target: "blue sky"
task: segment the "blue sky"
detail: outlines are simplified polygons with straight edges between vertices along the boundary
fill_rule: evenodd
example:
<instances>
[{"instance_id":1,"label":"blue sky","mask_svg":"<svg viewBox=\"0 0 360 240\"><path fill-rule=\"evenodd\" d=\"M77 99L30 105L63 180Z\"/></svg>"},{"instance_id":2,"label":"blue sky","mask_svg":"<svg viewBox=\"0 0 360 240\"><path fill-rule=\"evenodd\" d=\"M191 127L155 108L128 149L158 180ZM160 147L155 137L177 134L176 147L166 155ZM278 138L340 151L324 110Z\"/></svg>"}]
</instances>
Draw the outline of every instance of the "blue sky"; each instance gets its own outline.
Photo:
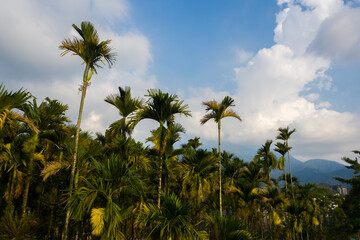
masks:
<instances>
[{"instance_id":1,"label":"blue sky","mask_svg":"<svg viewBox=\"0 0 360 240\"><path fill-rule=\"evenodd\" d=\"M193 86L206 87L211 83L221 82L218 86L224 91L235 84L231 81L233 74L232 68L236 65L234 49L239 46L251 52L255 52L259 49L273 44L273 29L275 25L275 13L278 9L275 1L146 1L135 1L132 13L138 29L146 35L152 44L154 60L150 70L156 73L159 82L167 82L167 86L176 88L179 81L189 81Z\"/></svg>"},{"instance_id":2,"label":"blue sky","mask_svg":"<svg viewBox=\"0 0 360 240\"><path fill-rule=\"evenodd\" d=\"M134 96L144 96L148 88L157 88L176 94L189 105L194 117L177 119L187 130L184 140L198 135L210 147L216 147L217 133L215 123L209 123L201 127L199 121L206 111L200 102L214 99L219 101L228 94L236 100L234 109L244 119L241 123L233 119L224 119L222 133L223 144L231 149L244 149L255 151L268 139L275 139L278 127L288 126L298 129L291 140L293 148L292 155L301 160L323 158L338 161L344 156L351 156L350 151L359 149L360 129L359 82L360 70L360 0L245 0L208 1L122 0L86 0L40 1L15 0L3 2L0 11L0 80L7 88L16 90L22 87L29 90L40 100L49 96L69 105L68 113L72 120L76 120L80 95L78 91L83 69L80 59L74 56L60 57L59 45L64 38L72 37L75 33L71 26L85 20L93 22L102 39L112 39L112 45L117 53L117 60L112 69L104 68L93 79L87 94L82 125L83 129L93 132L104 132L108 125L118 119L118 112L102 100L108 95L116 92L118 86L131 86ZM134 137L139 140L145 139L156 124L150 121L144 121L135 128Z\"/></svg>"}]
</instances>

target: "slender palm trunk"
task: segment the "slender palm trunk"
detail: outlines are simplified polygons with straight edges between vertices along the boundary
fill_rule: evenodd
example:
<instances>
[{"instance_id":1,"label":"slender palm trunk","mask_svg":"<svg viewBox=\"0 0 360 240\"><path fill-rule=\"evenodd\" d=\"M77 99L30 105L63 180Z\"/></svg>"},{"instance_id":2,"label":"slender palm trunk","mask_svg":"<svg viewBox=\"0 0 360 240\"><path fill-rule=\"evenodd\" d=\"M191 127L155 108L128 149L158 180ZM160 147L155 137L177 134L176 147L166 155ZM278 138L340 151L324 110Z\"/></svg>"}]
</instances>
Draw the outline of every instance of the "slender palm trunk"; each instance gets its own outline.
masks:
<instances>
[{"instance_id":1,"label":"slender palm trunk","mask_svg":"<svg viewBox=\"0 0 360 240\"><path fill-rule=\"evenodd\" d=\"M285 184L285 198L287 195L287 191L288 193L287 186L287 177L286 172L286 168L285 164L286 166L285 162L286 164L285 156L283 156L284 158L284 170Z\"/></svg>"},{"instance_id":2,"label":"slender palm trunk","mask_svg":"<svg viewBox=\"0 0 360 240\"><path fill-rule=\"evenodd\" d=\"M272 219L271 221L273 213L272 206L270 206L270 208L268 210L268 214L269 228L269 232L271 236L273 236L272 229Z\"/></svg>"},{"instance_id":3,"label":"slender palm trunk","mask_svg":"<svg viewBox=\"0 0 360 240\"><path fill-rule=\"evenodd\" d=\"M218 146L219 162L219 200L220 218L222 218L222 190L221 173L221 144L220 137L221 123L219 119L218 126Z\"/></svg>"},{"instance_id":4,"label":"slender palm trunk","mask_svg":"<svg viewBox=\"0 0 360 240\"><path fill-rule=\"evenodd\" d=\"M46 239L51 239L52 235L52 229L54 214L54 206L51 206L50 209L50 217L48 229L46 237Z\"/></svg>"},{"instance_id":5,"label":"slender palm trunk","mask_svg":"<svg viewBox=\"0 0 360 240\"><path fill-rule=\"evenodd\" d=\"M162 153L159 160L160 167L159 165L159 176L158 191L158 198L157 200L158 208L160 208L161 200L161 195L162 179L162 167L163 163L162 158L163 160L162 155Z\"/></svg>"},{"instance_id":6,"label":"slender palm trunk","mask_svg":"<svg viewBox=\"0 0 360 240\"><path fill-rule=\"evenodd\" d=\"M290 181L291 185L291 189L293 200L295 200L293 188L293 184L291 170L290 155L288 150L288 157L289 167ZM288 142L286 139L286 147L288 147Z\"/></svg>"},{"instance_id":7,"label":"slender palm trunk","mask_svg":"<svg viewBox=\"0 0 360 240\"><path fill-rule=\"evenodd\" d=\"M309 226L307 224L306 234L307 232L307 240L311 239L309 237Z\"/></svg>"},{"instance_id":8,"label":"slender palm trunk","mask_svg":"<svg viewBox=\"0 0 360 240\"><path fill-rule=\"evenodd\" d=\"M9 195L7 199L7 205L13 204L13 197L15 190L15 171L17 170L13 170L13 171L11 175L11 179L9 183L9 193L8 193Z\"/></svg>"},{"instance_id":9,"label":"slender palm trunk","mask_svg":"<svg viewBox=\"0 0 360 240\"><path fill-rule=\"evenodd\" d=\"M27 205L28 195L29 192L30 184L32 177L33 160L31 157L29 164L29 168L27 172L26 181L25 189L24 190L22 206L21 220L23 220L25 218Z\"/></svg>"},{"instance_id":10,"label":"slender palm trunk","mask_svg":"<svg viewBox=\"0 0 360 240\"><path fill-rule=\"evenodd\" d=\"M161 139L161 141L159 149L159 174L158 193L158 197L157 201L159 209L161 205L161 198L162 180L162 171L164 158L165 146L165 142L164 144L163 139ZM162 130L163 132L165 128L164 127L162 123L160 123L161 132ZM165 131L167 131L166 129ZM168 134L167 132L166 134ZM163 135L162 133L161 135Z\"/></svg>"},{"instance_id":11,"label":"slender palm trunk","mask_svg":"<svg viewBox=\"0 0 360 240\"><path fill-rule=\"evenodd\" d=\"M63 240L67 240L68 236L68 228L70 217L70 204L72 196L72 193L74 185L74 180L76 167L77 157L78 148L79 136L81 121L84 103L84 99L85 99L88 82L91 79L88 79L89 67L87 63L84 73L81 99L78 117L76 129L75 141L75 145L73 161L71 171L70 179L69 192L69 196L67 206L65 223L63 235Z\"/></svg>"}]
</instances>

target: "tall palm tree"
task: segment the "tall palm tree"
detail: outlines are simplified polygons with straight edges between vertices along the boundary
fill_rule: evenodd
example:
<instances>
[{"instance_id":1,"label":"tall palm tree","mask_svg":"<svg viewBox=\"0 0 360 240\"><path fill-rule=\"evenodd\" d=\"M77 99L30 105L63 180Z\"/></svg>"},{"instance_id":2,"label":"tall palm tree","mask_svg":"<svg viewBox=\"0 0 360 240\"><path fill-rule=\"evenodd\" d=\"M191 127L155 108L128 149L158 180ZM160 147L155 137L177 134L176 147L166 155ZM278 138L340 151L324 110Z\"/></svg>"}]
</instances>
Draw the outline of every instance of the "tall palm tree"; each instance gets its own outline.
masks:
<instances>
[{"instance_id":1,"label":"tall palm tree","mask_svg":"<svg viewBox=\"0 0 360 240\"><path fill-rule=\"evenodd\" d=\"M13 200L20 196L23 189L24 181L24 176L25 174L23 170L24 163L23 158L24 156L21 150L23 146L24 141L20 138L16 138L12 143L2 144L0 154L0 169L3 173L7 173L7 179L6 189L4 192L4 197L7 201L7 205L13 205Z\"/></svg>"},{"instance_id":2,"label":"tall palm tree","mask_svg":"<svg viewBox=\"0 0 360 240\"><path fill-rule=\"evenodd\" d=\"M278 187L270 187L268 188L267 188L263 195L263 199L261 200L266 204L264 205L268 208L269 226L269 231L272 236L273 236L273 239L278 239L280 225L281 223L281 219L282 219L279 215L281 208L284 207L285 203L286 203L286 199L281 192L280 192Z\"/></svg>"},{"instance_id":3,"label":"tall palm tree","mask_svg":"<svg viewBox=\"0 0 360 240\"><path fill-rule=\"evenodd\" d=\"M91 171L88 176L83 178L83 185L74 191L74 197L71 203L74 217L81 219L87 214L91 215L92 234L96 236L100 236L100 239L124 239L124 232L122 232L121 226L125 219L129 217L133 208L130 206L133 202L123 198L130 195L137 196L142 194L141 187L142 185L138 175L134 172L135 170L125 158L124 160L121 156L113 154L107 158L103 164L93 159L90 167ZM133 199L131 196L129 199Z\"/></svg>"},{"instance_id":4,"label":"tall palm tree","mask_svg":"<svg viewBox=\"0 0 360 240\"><path fill-rule=\"evenodd\" d=\"M179 166L180 172L182 172L182 195L189 199L194 200L195 204L205 200L208 194L210 194L211 185L215 183L213 179L214 179L216 169L215 167L216 159L213 154L209 151L202 149L187 149L189 150L185 153Z\"/></svg>"},{"instance_id":5,"label":"tall palm tree","mask_svg":"<svg viewBox=\"0 0 360 240\"><path fill-rule=\"evenodd\" d=\"M82 92L75 136L75 149L70 179L69 194L69 202L72 194L75 171L77 158L77 154L79 135L84 102L88 85L94 72L97 73L97 68L101 67L100 62L104 63L102 60L106 61L110 67L115 60L115 55L109 45L112 40L101 41L93 25L89 22L83 21L80 28L73 24L73 28L77 31L81 38L74 37L73 39L64 39L58 49L64 50L61 55L62 57L68 53L81 57L85 64L85 68L83 76L83 81L81 87L81 92ZM67 239L68 227L70 216L70 209L67 208L64 232L64 239Z\"/></svg>"},{"instance_id":6,"label":"tall palm tree","mask_svg":"<svg viewBox=\"0 0 360 240\"><path fill-rule=\"evenodd\" d=\"M291 147L287 147L285 143L278 142L274 145L276 145L275 151L281 154L281 156L279 160L279 166L278 164L279 169L284 171L285 183L285 197L287 193L287 177L285 165L285 156L287 152L291 149Z\"/></svg>"},{"instance_id":7,"label":"tall palm tree","mask_svg":"<svg viewBox=\"0 0 360 240\"><path fill-rule=\"evenodd\" d=\"M227 96L219 103L214 100L202 103L206 108L207 113L205 115L200 121L201 125L205 124L208 121L212 119L217 123L218 127L218 140L219 174L219 196L220 214L220 218L222 215L222 198L221 175L221 143L220 138L221 124L221 120L226 117L234 117L238 119L239 121L243 121L240 117L236 112L231 109L229 109L229 107L234 106L234 99L228 96Z\"/></svg>"},{"instance_id":8,"label":"tall palm tree","mask_svg":"<svg viewBox=\"0 0 360 240\"><path fill-rule=\"evenodd\" d=\"M175 115L178 114L182 114L186 116L191 116L190 111L188 111L188 105L183 103L183 101L178 100L178 96L175 94L172 95L167 93L164 93L160 90L155 89L151 89L146 96L149 97L147 104L140 109L132 119L132 124L135 125L140 121L145 119L149 119L157 121L160 125L158 129L156 130L157 132L159 160L159 172L158 195L158 207L160 207L161 198L162 177L162 173L163 157L166 147L167 137L169 137L168 130L165 126L174 125Z\"/></svg>"},{"instance_id":9,"label":"tall palm tree","mask_svg":"<svg viewBox=\"0 0 360 240\"><path fill-rule=\"evenodd\" d=\"M254 162L259 161L262 165L264 169L265 178L267 183L270 185L271 185L270 176L271 169L275 169L278 165L278 163L276 157L272 151L271 152L271 148L272 140L267 140L265 144L260 148L258 149L257 154L254 158Z\"/></svg>"},{"instance_id":10,"label":"tall palm tree","mask_svg":"<svg viewBox=\"0 0 360 240\"><path fill-rule=\"evenodd\" d=\"M24 189L22 211L21 218L24 219L26 211L29 190L32 179L34 164L36 160L45 164L45 157L51 155L51 151L49 151L50 145L54 145L54 136L58 132L66 131L67 129L64 124L69 121L64 112L68 109L67 105L63 105L59 101L46 98L39 106L35 98L34 98L32 103L26 103L21 106L22 111L24 112L24 116L32 122L40 132L37 135L35 131L30 131L30 138L25 143L23 149L28 159L27 168L26 184ZM41 144L41 147L37 146Z\"/></svg>"},{"instance_id":11,"label":"tall palm tree","mask_svg":"<svg viewBox=\"0 0 360 240\"><path fill-rule=\"evenodd\" d=\"M124 137L131 134L132 130L130 127L130 123L126 119L143 105L143 99L139 98L132 98L131 91L130 87L125 87L125 89L119 86L119 94L112 94L106 97L105 102L106 102L114 106L118 109L119 113L122 117L121 119L111 124L109 128L110 134L112 136L119 134Z\"/></svg>"},{"instance_id":12,"label":"tall palm tree","mask_svg":"<svg viewBox=\"0 0 360 240\"><path fill-rule=\"evenodd\" d=\"M296 130L295 128L291 130L290 131L289 126L285 127L287 128L280 128L278 129L279 135L275 138L278 140L283 140L287 148L289 147L288 142L288 141L290 138L290 137ZM287 152L288 154L289 172L290 176L291 188L293 199L294 199L293 185L292 178L291 169L290 156L289 151L290 153L290 148Z\"/></svg>"},{"instance_id":13,"label":"tall palm tree","mask_svg":"<svg viewBox=\"0 0 360 240\"><path fill-rule=\"evenodd\" d=\"M301 206L302 206L306 209L304 213L303 224L306 228L307 240L309 240L310 239L309 234L309 228L316 226L320 224L319 219L320 219L319 214L319 207L316 202L316 199L314 195L315 192L319 191L318 187L314 184L310 183L306 183L308 184L298 186L296 190L296 197Z\"/></svg>"},{"instance_id":14,"label":"tall palm tree","mask_svg":"<svg viewBox=\"0 0 360 240\"><path fill-rule=\"evenodd\" d=\"M157 155L160 154L160 146L164 146L162 154L162 180L163 190L164 188L167 194L169 190L169 188L173 185L171 184L178 175L174 166L176 166L178 162L178 156L184 152L183 148L177 149L174 148L174 144L180 140L180 133L185 133L185 130L180 123L176 123L168 126L166 130L165 142L163 144L163 132L161 127L151 131L151 136L146 140L154 143L153 149Z\"/></svg>"}]
</instances>

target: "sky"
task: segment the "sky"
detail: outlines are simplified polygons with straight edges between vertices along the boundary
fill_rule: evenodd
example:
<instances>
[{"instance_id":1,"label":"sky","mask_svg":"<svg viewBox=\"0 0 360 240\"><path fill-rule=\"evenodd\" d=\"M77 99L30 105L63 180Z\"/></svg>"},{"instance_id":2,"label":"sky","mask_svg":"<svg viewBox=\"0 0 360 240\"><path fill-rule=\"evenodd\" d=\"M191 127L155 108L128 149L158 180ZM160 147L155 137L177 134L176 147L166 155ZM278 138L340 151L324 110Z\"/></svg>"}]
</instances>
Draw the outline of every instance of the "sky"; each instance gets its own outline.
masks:
<instances>
[{"instance_id":1,"label":"sky","mask_svg":"<svg viewBox=\"0 0 360 240\"><path fill-rule=\"evenodd\" d=\"M148 89L155 88L178 95L189 107L193 117L180 116L175 119L187 129L182 141L198 136L209 148L217 146L217 127L212 121L200 126L200 120L206 112L202 102L212 100L221 101L227 94L235 100L234 110L242 117L242 122L231 118L223 119L221 132L223 145L236 152L245 149L255 152L268 139L275 140L278 128L289 126L297 130L290 138L291 154L296 158L303 161L320 158L341 162L343 156L351 156L351 151L360 149L360 32L360 0L322 0L228 0L224 1L206 0L152 0L107 0L48 1L40 0L0 0L0 82L9 90L28 89L40 102L47 96L69 105L68 114L72 121L76 122L80 98L79 87L84 69L81 59L77 56L68 55L61 57L58 47L63 39L77 36L71 24L79 25L83 21L93 22L102 40L111 39L111 44L118 57L111 69L104 67L92 79L85 101L82 129L92 132L104 132L111 123L119 119L119 115L115 108L103 101L107 96L118 92L118 87L130 86L133 96L144 97ZM143 141L158 124L146 119L135 128L134 138Z\"/></svg>"}]
</instances>

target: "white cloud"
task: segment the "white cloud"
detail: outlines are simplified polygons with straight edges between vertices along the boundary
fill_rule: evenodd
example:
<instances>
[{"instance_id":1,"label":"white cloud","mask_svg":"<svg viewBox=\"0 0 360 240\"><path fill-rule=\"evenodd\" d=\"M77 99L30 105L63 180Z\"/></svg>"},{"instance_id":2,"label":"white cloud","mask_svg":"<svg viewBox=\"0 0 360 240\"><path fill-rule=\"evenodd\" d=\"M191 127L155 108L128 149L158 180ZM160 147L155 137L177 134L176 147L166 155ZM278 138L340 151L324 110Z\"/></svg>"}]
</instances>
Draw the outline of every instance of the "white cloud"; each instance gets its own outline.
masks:
<instances>
[{"instance_id":1,"label":"white cloud","mask_svg":"<svg viewBox=\"0 0 360 240\"><path fill-rule=\"evenodd\" d=\"M126 34L120 35L112 31L105 31L99 33L106 39L111 39L111 45L118 56L117 55L116 67L121 70L139 75L145 75L148 65L152 61L152 57L150 51L150 44L148 40L145 36L140 33L136 32L127 32Z\"/></svg>"},{"instance_id":2,"label":"white cloud","mask_svg":"<svg viewBox=\"0 0 360 240\"><path fill-rule=\"evenodd\" d=\"M92 131L99 132L105 132L105 130L101 122L101 115L96 113L93 111L91 111L88 118L86 119L85 120L82 125L83 127L83 129L91 129Z\"/></svg>"},{"instance_id":3,"label":"white cloud","mask_svg":"<svg viewBox=\"0 0 360 240\"><path fill-rule=\"evenodd\" d=\"M285 45L291 48L296 55L302 55L313 40L320 27L322 22L331 15L339 11L343 7L342 0L324 0L320 1L316 0L301 0L297 1L291 0L284 9L277 14L277 26L275 30L274 40L279 44Z\"/></svg>"},{"instance_id":4,"label":"white cloud","mask_svg":"<svg viewBox=\"0 0 360 240\"><path fill-rule=\"evenodd\" d=\"M319 95L310 92L315 88L325 91L333 89L331 76L327 76L327 71L335 61L358 59L360 55L359 10L345 4L340 0L278 0L281 9L276 18L277 25L274 31L275 46L259 50L255 55L238 48L235 52L240 67L234 69L237 88L231 90L236 105L234 109L243 119L242 123L232 118L224 120L222 127L222 140L258 147L268 139L274 139L277 128L289 125L298 129L291 140L294 156L302 159L321 157L337 160L350 151L358 148L355 144L360 137L358 123L360 117L350 113L342 113L331 110L331 103ZM68 104L70 117L75 122L77 117L80 95L77 89L81 81L83 67L79 58L75 56L60 57L58 46L64 38L72 37L71 23L79 24L84 20L92 21L99 32L102 39L113 39L111 44L118 53L117 61L111 70L104 68L92 80L86 96L83 120L83 128L94 131L102 131L112 122L118 119L117 109L103 101L106 96L116 92L118 86L131 86L134 96L143 96L148 88L155 88L157 84L156 77L148 74L148 68L152 61L151 45L146 36L131 27L120 33L114 33L115 23L121 26L129 19L129 6L125 0L112 0L103 5L97 0L61 1L17 0L5 2L0 9L0 28L4 34L0 34L0 77L5 80L5 84L13 89L25 87L40 99L49 96ZM205 109L200 102L214 99L219 101L230 92L220 92L208 89L190 89L184 102L189 104L193 118L178 118L189 134L217 141L217 126L212 121L200 127L200 120L205 113ZM156 125L153 121L144 121L136 129L134 134L137 139L143 140Z\"/></svg>"},{"instance_id":5,"label":"white cloud","mask_svg":"<svg viewBox=\"0 0 360 240\"><path fill-rule=\"evenodd\" d=\"M312 93L307 95L306 94L305 98L310 101L312 102L318 100L320 96L319 94Z\"/></svg>"},{"instance_id":6,"label":"white cloud","mask_svg":"<svg viewBox=\"0 0 360 240\"><path fill-rule=\"evenodd\" d=\"M116 11L117 18L122 18L126 16L126 2L122 0L117 1L113 0L106 3L107 8L98 6L97 1L86 0L72 1L68 0L60 1L46 1L36 0L32 1L21 0L7 1L0 9L0 28L2 32L0 35L0 77L4 79L15 78L38 80L48 80L51 75L53 76L59 74L70 76L77 68L72 67L77 63L81 63L80 59L72 58L65 61L59 57L60 53L58 47L64 38L71 37L72 27L74 23L78 25L83 21L91 21L97 29L102 23L111 21ZM98 9L102 14L102 18L98 18Z\"/></svg>"},{"instance_id":7,"label":"white cloud","mask_svg":"<svg viewBox=\"0 0 360 240\"><path fill-rule=\"evenodd\" d=\"M347 62L360 59L360 31L359 27L360 19L360 8L356 8L344 7L337 13L327 19L322 23L318 32L314 40L309 47L308 52L314 52L325 57L334 59L338 62L346 61Z\"/></svg>"},{"instance_id":8,"label":"white cloud","mask_svg":"<svg viewBox=\"0 0 360 240\"><path fill-rule=\"evenodd\" d=\"M134 28L129 28L126 21L129 17L129 7L126 0L113 0L103 3L97 0L61 1L45 1L35 0L30 2L25 0L9 1L0 8L0 29L4 34L0 34L0 76L7 88L16 89L23 87L32 93L40 101L48 96L69 105L68 113L75 125L79 109L80 95L78 88L82 81L82 74L84 67L80 58L69 54L61 58L58 47L63 39L73 37L74 33L72 24L80 25L81 21L91 21L98 31L101 40L112 39L111 45L117 54L117 60L111 70L106 67L98 69L98 75L94 75L86 95L83 115L82 128L93 132L104 131L107 126L119 118L117 110L112 106L104 102L104 98L109 94L116 93L118 86L131 86L133 96L143 96L148 88L154 88L157 83L155 76L148 76L147 71L148 67L152 60L150 44L146 37ZM116 22L116 28L123 27L127 30L118 34L112 30Z\"/></svg>"},{"instance_id":9,"label":"white cloud","mask_svg":"<svg viewBox=\"0 0 360 240\"><path fill-rule=\"evenodd\" d=\"M330 102L326 101L325 102L321 102L315 106L317 107L315 108L330 108L332 106Z\"/></svg>"},{"instance_id":10,"label":"white cloud","mask_svg":"<svg viewBox=\"0 0 360 240\"><path fill-rule=\"evenodd\" d=\"M184 103L189 105L189 109L191 110L192 117L185 118L181 118L180 122L184 127L189 134L202 137L206 139L217 140L217 126L214 121L210 121L203 125L200 125L200 121L205 114L206 113L205 108L202 104L202 102L213 100L219 100L230 94L226 92L216 92L209 88L202 89L198 89L190 88L188 95L193 96L186 99Z\"/></svg>"},{"instance_id":11,"label":"white cloud","mask_svg":"<svg viewBox=\"0 0 360 240\"><path fill-rule=\"evenodd\" d=\"M357 40L357 31L354 27L358 21L356 17L349 14L347 20L352 19L353 23L344 28L337 37L331 35L344 24L338 23L339 27L329 24L339 19L338 15L344 17L346 9L342 1L334 0L319 1L315 0L284 1L280 0L277 4L285 6L277 16L277 26L274 31L276 44L272 47L259 50L246 66L235 68L235 80L239 87L233 96L236 106L234 110L238 112L243 119L242 123L237 123L235 119L227 120L222 125L223 141L248 145L252 145L257 148L268 139L274 139L277 134L277 128L289 125L297 130L291 140L294 147L292 154L302 160L319 157L340 161L341 156L356 148L356 143L360 137L360 131L358 125L360 118L354 114L337 112L330 109L331 105L330 101L323 101L317 104L313 102L320 99L320 94L307 93L314 88L324 91L332 90L332 79L327 72L334 60L334 52L346 53L348 43L352 48ZM189 128L191 133L208 139L216 140L216 128L209 126L196 127L194 119ZM208 90L197 90L198 97L189 100L197 102L215 97L219 102L223 96ZM326 40L325 36L331 37L327 41L335 44L322 47L319 51L309 51L309 46L317 46ZM194 114L198 122L205 112L197 107ZM351 38L342 41L342 34ZM351 13L355 14L359 9L352 9Z\"/></svg>"},{"instance_id":12,"label":"white cloud","mask_svg":"<svg viewBox=\"0 0 360 240\"><path fill-rule=\"evenodd\" d=\"M103 16L107 18L108 19L110 23L114 24L114 21L119 20L120 20L124 21L128 16L129 7L126 1L124 0L107 0L106 2L99 0L93 0L92 5L92 10L96 12L99 16Z\"/></svg>"},{"instance_id":13,"label":"white cloud","mask_svg":"<svg viewBox=\"0 0 360 240\"><path fill-rule=\"evenodd\" d=\"M245 51L245 50L239 48L235 48L234 51L235 51L236 59L236 63L239 64L245 63L250 60L253 56L253 53Z\"/></svg>"}]
</instances>

